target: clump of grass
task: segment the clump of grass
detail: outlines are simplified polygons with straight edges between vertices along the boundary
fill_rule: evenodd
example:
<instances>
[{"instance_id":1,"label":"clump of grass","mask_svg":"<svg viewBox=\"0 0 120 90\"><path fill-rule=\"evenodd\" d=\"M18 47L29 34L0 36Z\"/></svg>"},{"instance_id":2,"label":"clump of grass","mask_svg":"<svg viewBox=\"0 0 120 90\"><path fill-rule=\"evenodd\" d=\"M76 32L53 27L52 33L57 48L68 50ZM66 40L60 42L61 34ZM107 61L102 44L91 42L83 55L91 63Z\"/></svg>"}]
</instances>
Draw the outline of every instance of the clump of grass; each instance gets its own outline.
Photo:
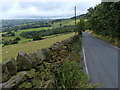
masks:
<instances>
[{"instance_id":1,"label":"clump of grass","mask_svg":"<svg viewBox=\"0 0 120 90\"><path fill-rule=\"evenodd\" d=\"M88 80L89 80L87 75L80 70L80 67L78 63L74 61L70 62L69 61L65 61L63 65L60 67L60 71L58 75L59 76L58 79L58 86L62 88L85 88L90 86L87 84Z\"/></svg>"}]
</instances>

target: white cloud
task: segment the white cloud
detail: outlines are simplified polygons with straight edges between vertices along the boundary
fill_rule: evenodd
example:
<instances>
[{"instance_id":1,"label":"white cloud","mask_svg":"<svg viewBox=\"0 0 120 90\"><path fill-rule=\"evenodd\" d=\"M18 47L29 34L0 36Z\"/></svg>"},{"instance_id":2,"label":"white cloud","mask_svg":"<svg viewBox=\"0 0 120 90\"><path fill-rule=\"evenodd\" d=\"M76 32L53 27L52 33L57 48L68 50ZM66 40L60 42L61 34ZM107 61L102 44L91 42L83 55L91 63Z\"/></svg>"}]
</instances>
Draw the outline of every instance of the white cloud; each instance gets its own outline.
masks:
<instances>
[{"instance_id":1,"label":"white cloud","mask_svg":"<svg viewBox=\"0 0 120 90\"><path fill-rule=\"evenodd\" d=\"M5 1L2 4L2 18L6 19L21 18L31 18L46 17L52 18L53 17L69 17L74 15L74 7L76 4L77 8L77 15L82 14L87 12L87 8L94 6L95 6L95 5L100 3L99 0L97 1L99 2L95 2L95 1L91 3L92 2L86 2L89 0L84 0L84 3L83 1L82 3L83 0L80 1L82 2L78 2L80 0L76 0L76 2L66 2L69 0L64 0L64 2L20 2L24 0L15 0L17 1L12 0L14 2L8 2L7 0L3 0ZM58 1L63 1L61 0L55 0ZM42 1L47 1L45 0L44 0ZM10 1L12 1L10 0L8 0ZM50 1L52 0L48 0ZM71 0L73 1L75 0Z\"/></svg>"},{"instance_id":2,"label":"white cloud","mask_svg":"<svg viewBox=\"0 0 120 90\"><path fill-rule=\"evenodd\" d=\"M95 3L100 2L102 1L100 0L1 0L1 2L17 2L15 1L20 2L97 2Z\"/></svg>"}]
</instances>

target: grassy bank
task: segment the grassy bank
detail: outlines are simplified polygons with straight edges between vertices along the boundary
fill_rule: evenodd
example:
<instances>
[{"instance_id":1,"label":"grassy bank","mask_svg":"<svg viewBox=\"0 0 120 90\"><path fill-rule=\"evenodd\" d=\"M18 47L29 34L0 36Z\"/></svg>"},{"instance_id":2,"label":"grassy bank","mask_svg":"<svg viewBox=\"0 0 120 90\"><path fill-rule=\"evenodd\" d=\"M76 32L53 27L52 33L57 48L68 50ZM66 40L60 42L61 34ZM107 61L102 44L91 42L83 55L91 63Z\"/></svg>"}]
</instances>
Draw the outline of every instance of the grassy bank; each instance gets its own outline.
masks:
<instances>
[{"instance_id":1,"label":"grassy bank","mask_svg":"<svg viewBox=\"0 0 120 90\"><path fill-rule=\"evenodd\" d=\"M35 41L24 43L16 44L3 47L2 48L2 61L6 60L7 59L12 57L16 57L18 53L19 52L23 52L30 53L36 51L38 49L47 48L52 44L56 42L58 42L68 38L74 35L74 33L69 33L71 34L67 34L59 36L58 36L51 38L41 40Z\"/></svg>"},{"instance_id":2,"label":"grassy bank","mask_svg":"<svg viewBox=\"0 0 120 90\"><path fill-rule=\"evenodd\" d=\"M77 42L72 45L72 47L70 47L71 51L72 52L70 52L68 57L62 59L63 61L60 66L59 69L59 71L56 77L57 77L57 82L56 80L57 84L57 87L60 88L67 88L65 89L70 88L94 88L95 86L96 85L89 84L89 79L87 74L83 73L83 72L80 67L80 55L79 53L81 49L81 40L78 40Z\"/></svg>"},{"instance_id":3,"label":"grassy bank","mask_svg":"<svg viewBox=\"0 0 120 90\"><path fill-rule=\"evenodd\" d=\"M98 35L92 32L92 31L88 31L86 32L90 32L88 33L95 37L100 39L108 43L118 47L120 48L120 40L119 40L116 38L112 38L108 36L106 36Z\"/></svg>"}]
</instances>

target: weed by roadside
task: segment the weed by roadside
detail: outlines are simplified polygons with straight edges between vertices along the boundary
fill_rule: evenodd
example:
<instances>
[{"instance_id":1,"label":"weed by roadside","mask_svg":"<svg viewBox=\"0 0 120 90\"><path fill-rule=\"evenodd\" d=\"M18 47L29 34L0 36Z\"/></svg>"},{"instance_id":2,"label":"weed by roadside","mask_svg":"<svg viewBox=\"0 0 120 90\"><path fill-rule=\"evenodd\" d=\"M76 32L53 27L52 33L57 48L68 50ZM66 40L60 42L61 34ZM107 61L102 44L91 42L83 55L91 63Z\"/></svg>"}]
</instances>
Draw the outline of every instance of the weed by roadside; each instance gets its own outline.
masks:
<instances>
[{"instance_id":1,"label":"weed by roadside","mask_svg":"<svg viewBox=\"0 0 120 90\"><path fill-rule=\"evenodd\" d=\"M94 88L95 86L96 85L89 84L89 80L88 75L81 70L80 65L80 57L79 53L81 49L81 40L77 40L79 41L75 43L71 46L73 47L70 47L72 51L70 53L68 58L65 58L62 64L59 68L58 71L59 71L56 77L57 77L57 82L56 80L57 84L57 87L60 88L66 88L64 89L71 88Z\"/></svg>"}]
</instances>

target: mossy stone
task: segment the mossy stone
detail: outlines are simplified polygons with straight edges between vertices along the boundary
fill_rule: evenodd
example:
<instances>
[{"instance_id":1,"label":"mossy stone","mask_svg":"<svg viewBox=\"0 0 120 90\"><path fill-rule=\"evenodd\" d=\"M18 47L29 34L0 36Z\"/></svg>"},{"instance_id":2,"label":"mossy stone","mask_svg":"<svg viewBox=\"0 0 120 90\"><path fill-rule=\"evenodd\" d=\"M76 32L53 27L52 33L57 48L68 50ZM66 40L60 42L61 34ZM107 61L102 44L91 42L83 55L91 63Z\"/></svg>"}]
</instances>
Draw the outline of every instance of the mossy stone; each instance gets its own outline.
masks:
<instances>
[{"instance_id":1,"label":"mossy stone","mask_svg":"<svg viewBox=\"0 0 120 90\"><path fill-rule=\"evenodd\" d=\"M51 58L50 51L49 49L42 49L35 52L36 57L37 55L38 60L45 61L50 61Z\"/></svg>"},{"instance_id":2,"label":"mossy stone","mask_svg":"<svg viewBox=\"0 0 120 90\"><path fill-rule=\"evenodd\" d=\"M27 82L23 82L19 87L20 88L32 88L32 83L25 81Z\"/></svg>"},{"instance_id":3,"label":"mossy stone","mask_svg":"<svg viewBox=\"0 0 120 90\"><path fill-rule=\"evenodd\" d=\"M2 82L6 82L9 78L10 80L10 75L8 69L5 62L4 64L3 62L2 67Z\"/></svg>"},{"instance_id":4,"label":"mossy stone","mask_svg":"<svg viewBox=\"0 0 120 90\"><path fill-rule=\"evenodd\" d=\"M18 69L21 70L31 69L32 67L32 62L27 54L23 52L19 52L21 53L18 53L17 59Z\"/></svg>"},{"instance_id":5,"label":"mossy stone","mask_svg":"<svg viewBox=\"0 0 120 90\"><path fill-rule=\"evenodd\" d=\"M31 82L34 88L40 88L42 86L42 82L41 79L40 79L37 77L36 77L32 79Z\"/></svg>"},{"instance_id":6,"label":"mossy stone","mask_svg":"<svg viewBox=\"0 0 120 90\"><path fill-rule=\"evenodd\" d=\"M17 72L17 64L14 58L11 58L5 61L5 62L8 70L11 76L15 75Z\"/></svg>"},{"instance_id":7,"label":"mossy stone","mask_svg":"<svg viewBox=\"0 0 120 90\"><path fill-rule=\"evenodd\" d=\"M30 78L32 78L36 77L36 73L35 72L36 70L35 69L31 69L29 72L28 70L26 75Z\"/></svg>"},{"instance_id":8,"label":"mossy stone","mask_svg":"<svg viewBox=\"0 0 120 90\"><path fill-rule=\"evenodd\" d=\"M26 72L24 71L25 72L21 72L17 73L15 76L13 76L6 82L1 86L4 88L8 88L19 87L19 84L23 83L26 79L25 74L26 76Z\"/></svg>"}]
</instances>

